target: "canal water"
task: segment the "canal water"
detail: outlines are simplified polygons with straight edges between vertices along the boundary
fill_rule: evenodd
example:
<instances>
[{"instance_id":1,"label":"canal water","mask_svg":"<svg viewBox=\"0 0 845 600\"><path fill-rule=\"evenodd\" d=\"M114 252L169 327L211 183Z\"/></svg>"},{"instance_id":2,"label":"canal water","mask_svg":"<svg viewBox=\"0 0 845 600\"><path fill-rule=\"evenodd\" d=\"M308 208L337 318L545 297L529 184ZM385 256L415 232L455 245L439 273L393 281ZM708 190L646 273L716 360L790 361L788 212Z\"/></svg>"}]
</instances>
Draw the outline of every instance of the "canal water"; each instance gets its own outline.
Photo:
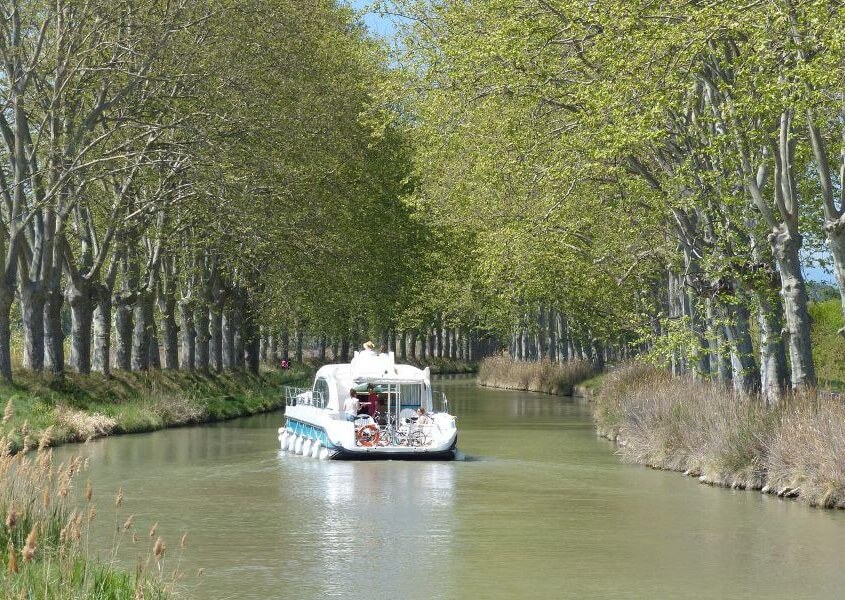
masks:
<instances>
[{"instance_id":1,"label":"canal water","mask_svg":"<svg viewBox=\"0 0 845 600\"><path fill-rule=\"evenodd\" d=\"M135 545L124 538L119 553L127 566L150 545L147 530L155 521L168 546L164 571L184 570L182 597L243 599L296 598L410 599L557 598L832 598L845 594L845 514L811 509L801 504L756 493L710 488L676 474L622 464L609 443L595 437L588 405L580 400L475 387L473 379L457 378L435 382L448 395L452 412L458 415L459 445L466 458L453 462L327 462L280 454L275 436L283 416L272 414L219 424L120 437L56 449L59 460L77 452L91 458L89 471L98 504L97 545L111 548L115 522L135 513L141 540ZM122 485L126 499L119 518L113 512L114 493ZM179 540L187 530L187 548L180 553Z\"/></svg>"}]
</instances>

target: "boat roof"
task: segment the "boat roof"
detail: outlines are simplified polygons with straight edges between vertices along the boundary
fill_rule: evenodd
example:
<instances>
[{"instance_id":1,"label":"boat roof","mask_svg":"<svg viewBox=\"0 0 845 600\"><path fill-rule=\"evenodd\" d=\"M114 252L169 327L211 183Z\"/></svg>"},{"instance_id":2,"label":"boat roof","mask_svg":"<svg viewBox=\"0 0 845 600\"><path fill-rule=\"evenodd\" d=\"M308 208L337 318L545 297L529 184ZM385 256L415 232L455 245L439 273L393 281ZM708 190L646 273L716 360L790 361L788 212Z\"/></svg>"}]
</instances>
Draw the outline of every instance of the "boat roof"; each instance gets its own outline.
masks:
<instances>
[{"instance_id":1,"label":"boat roof","mask_svg":"<svg viewBox=\"0 0 845 600\"><path fill-rule=\"evenodd\" d=\"M381 353L369 350L356 351L351 363L325 365L317 371L316 377L331 377L337 380L342 380L355 383L376 382L399 383L430 383L430 372L428 368L422 369L406 364L396 364L393 352Z\"/></svg>"}]
</instances>

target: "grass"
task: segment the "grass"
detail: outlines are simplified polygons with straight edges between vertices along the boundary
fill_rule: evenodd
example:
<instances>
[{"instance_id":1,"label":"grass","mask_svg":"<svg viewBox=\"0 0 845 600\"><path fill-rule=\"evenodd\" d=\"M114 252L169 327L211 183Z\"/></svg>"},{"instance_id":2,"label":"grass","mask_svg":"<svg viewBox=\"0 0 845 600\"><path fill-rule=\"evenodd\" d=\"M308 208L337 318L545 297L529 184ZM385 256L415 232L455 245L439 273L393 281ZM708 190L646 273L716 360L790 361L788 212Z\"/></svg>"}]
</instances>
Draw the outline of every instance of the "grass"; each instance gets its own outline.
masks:
<instances>
[{"instance_id":1,"label":"grass","mask_svg":"<svg viewBox=\"0 0 845 600\"><path fill-rule=\"evenodd\" d=\"M666 371L635 362L609 372L596 400L595 421L600 434L619 442L621 455L628 461L663 469L682 471L699 477L703 482L747 489L760 489L781 495L797 496L814 506L845 507L845 408L840 401L828 395L807 394L790 396L773 408L767 408L759 397L741 395L714 382L698 381L685 377L671 377Z\"/></svg>"},{"instance_id":2,"label":"grass","mask_svg":"<svg viewBox=\"0 0 845 600\"><path fill-rule=\"evenodd\" d=\"M171 571L167 564L166 545L161 537L140 535L132 515L124 520L120 513L124 491L118 491L113 501L117 508L114 539L109 561L94 557L89 542L97 521L97 511L90 482L83 493L76 483L86 466L78 457L58 466L53 463L51 452L42 438L38 451L11 455L8 441L0 438L0 512L4 521L0 526L0 590L7 599L20 598L45 600L86 598L103 599L143 598L148 599L168 599L182 576L177 569ZM142 554L133 572L121 571L114 558L121 543L137 546ZM185 536L177 554L177 566L185 545Z\"/></svg>"},{"instance_id":3,"label":"grass","mask_svg":"<svg viewBox=\"0 0 845 600\"><path fill-rule=\"evenodd\" d=\"M564 363L554 363L548 360L536 362L517 361L503 356L485 358L480 365L478 377L479 384L485 386L538 392L561 395L571 395L575 385L594 376L596 372L588 361L577 360Z\"/></svg>"},{"instance_id":4,"label":"grass","mask_svg":"<svg viewBox=\"0 0 845 600\"><path fill-rule=\"evenodd\" d=\"M161 371L141 373L114 372L108 380L100 374L85 376L69 374L59 383L49 376L22 372L16 373L14 385L0 384L0 395L10 416L0 428L0 436L5 436L13 452L35 447L45 432L49 432L49 444L83 441L113 434L143 432L170 427L223 420L274 410L285 404L280 385L309 383L314 369L307 365L300 365L289 371L267 371L258 376L242 372L205 376L194 373Z\"/></svg>"},{"instance_id":5,"label":"grass","mask_svg":"<svg viewBox=\"0 0 845 600\"><path fill-rule=\"evenodd\" d=\"M810 303L809 309L812 320L812 327L811 331L813 358L820 387L838 391L845 391L845 338L837 332L843 327L843 320L840 300L837 298L825 301Z\"/></svg>"}]
</instances>

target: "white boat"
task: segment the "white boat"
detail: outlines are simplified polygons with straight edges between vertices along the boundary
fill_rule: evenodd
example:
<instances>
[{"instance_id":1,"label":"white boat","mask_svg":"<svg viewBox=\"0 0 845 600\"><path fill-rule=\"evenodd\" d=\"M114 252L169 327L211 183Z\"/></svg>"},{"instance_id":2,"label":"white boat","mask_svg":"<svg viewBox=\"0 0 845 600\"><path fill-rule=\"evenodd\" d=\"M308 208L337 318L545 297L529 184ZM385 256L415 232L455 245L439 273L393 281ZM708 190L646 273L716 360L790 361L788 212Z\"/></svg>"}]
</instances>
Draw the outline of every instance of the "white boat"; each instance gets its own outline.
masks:
<instances>
[{"instance_id":1,"label":"white boat","mask_svg":"<svg viewBox=\"0 0 845 600\"><path fill-rule=\"evenodd\" d=\"M456 418L448 412L448 401L443 393L432 391L429 368L422 370L410 365L396 364L393 352L381 353L366 349L355 353L351 363L326 365L317 370L312 389L284 388L286 398L285 424L277 430L282 451L322 459L405 459L450 460L455 456L457 440ZM375 419L366 415L349 422L343 408L344 400L349 397L351 388L357 389L361 401L366 401L369 385L380 397L380 410ZM418 417L420 408L424 409L425 417Z\"/></svg>"}]
</instances>

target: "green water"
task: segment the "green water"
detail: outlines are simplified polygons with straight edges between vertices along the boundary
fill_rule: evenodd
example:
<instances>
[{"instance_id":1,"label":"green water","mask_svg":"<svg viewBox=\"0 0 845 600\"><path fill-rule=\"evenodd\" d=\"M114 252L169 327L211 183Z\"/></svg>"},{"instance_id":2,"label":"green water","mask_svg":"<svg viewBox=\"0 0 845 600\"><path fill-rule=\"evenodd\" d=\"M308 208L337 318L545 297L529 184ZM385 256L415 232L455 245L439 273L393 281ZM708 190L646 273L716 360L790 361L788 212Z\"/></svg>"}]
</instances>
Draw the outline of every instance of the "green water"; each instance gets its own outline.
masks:
<instances>
[{"instance_id":1,"label":"green water","mask_svg":"<svg viewBox=\"0 0 845 600\"><path fill-rule=\"evenodd\" d=\"M326 462L278 453L276 431L283 418L278 413L221 424L121 437L57 449L60 458L76 452L91 457L89 473L100 509L97 533L101 547L112 545L114 491L122 485L126 495L123 516L135 512L141 536L137 546L124 538L120 553L128 565L149 546L146 529L155 521L168 544L166 572L177 566L186 573L183 598L351 598L356 599L607 598L837 598L845 595L845 513L810 509L798 503L754 493L711 488L675 474L621 464L610 443L595 438L588 406L578 400L477 388L469 378L438 381L449 397L452 412L458 415L459 445L467 460L445 463L407 462ZM179 538L188 530L188 547L179 560Z\"/></svg>"}]
</instances>

